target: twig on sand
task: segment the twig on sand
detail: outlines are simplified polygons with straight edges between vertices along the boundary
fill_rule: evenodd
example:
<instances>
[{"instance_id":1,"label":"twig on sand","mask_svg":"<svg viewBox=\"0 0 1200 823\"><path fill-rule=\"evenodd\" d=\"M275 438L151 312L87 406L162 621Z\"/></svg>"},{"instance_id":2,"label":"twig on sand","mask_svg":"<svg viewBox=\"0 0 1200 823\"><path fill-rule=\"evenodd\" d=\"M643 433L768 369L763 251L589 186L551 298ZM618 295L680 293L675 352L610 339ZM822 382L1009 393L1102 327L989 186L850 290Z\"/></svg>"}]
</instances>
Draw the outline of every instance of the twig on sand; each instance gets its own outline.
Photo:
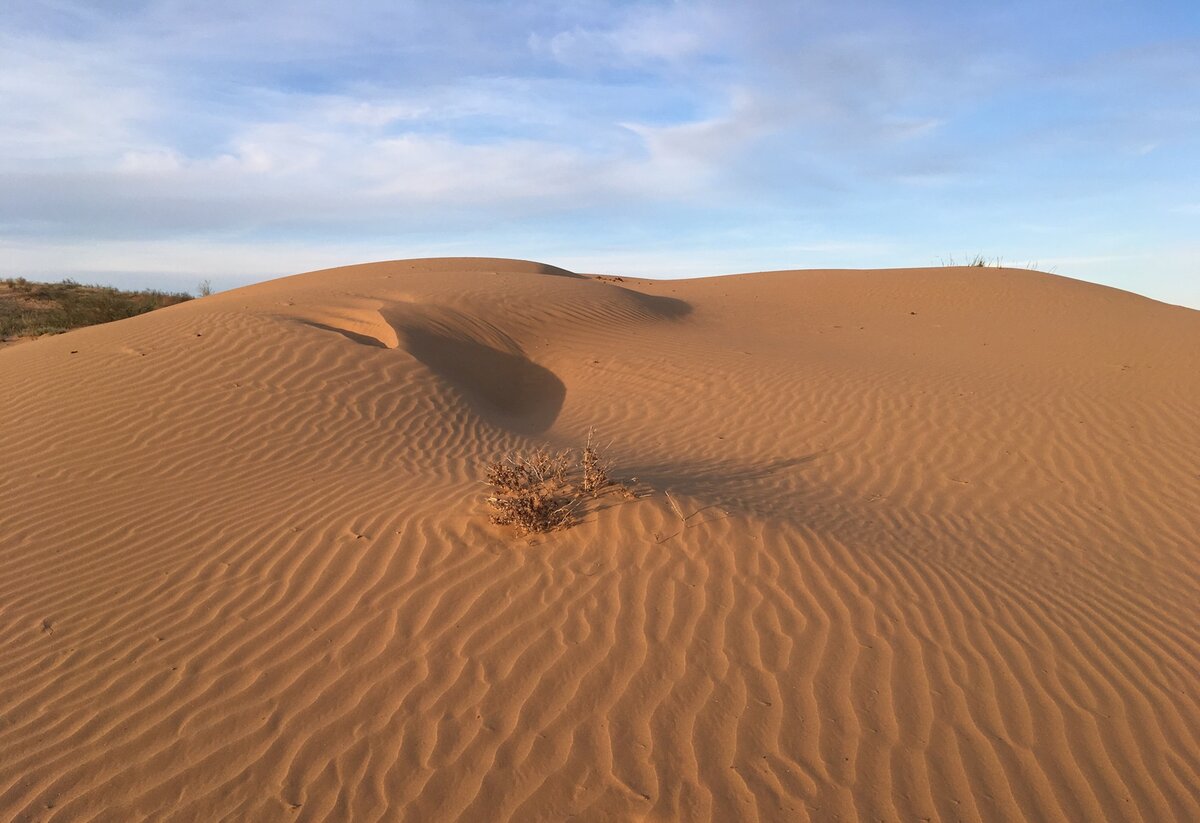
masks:
<instances>
[{"instance_id":1,"label":"twig on sand","mask_svg":"<svg viewBox=\"0 0 1200 823\"><path fill-rule=\"evenodd\" d=\"M685 525L688 518L683 514L682 510L669 491L666 491L665 494L672 507Z\"/></svg>"}]
</instances>

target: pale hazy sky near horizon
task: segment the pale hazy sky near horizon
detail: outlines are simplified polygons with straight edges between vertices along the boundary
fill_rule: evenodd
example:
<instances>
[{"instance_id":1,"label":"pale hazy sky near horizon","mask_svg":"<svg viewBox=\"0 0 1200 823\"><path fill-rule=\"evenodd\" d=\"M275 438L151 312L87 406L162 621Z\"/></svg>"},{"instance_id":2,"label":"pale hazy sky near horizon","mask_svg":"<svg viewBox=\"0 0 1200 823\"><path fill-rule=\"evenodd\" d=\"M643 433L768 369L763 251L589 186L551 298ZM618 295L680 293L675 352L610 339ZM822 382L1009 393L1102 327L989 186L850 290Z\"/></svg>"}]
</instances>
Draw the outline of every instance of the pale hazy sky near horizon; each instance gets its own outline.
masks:
<instances>
[{"instance_id":1,"label":"pale hazy sky near horizon","mask_svg":"<svg viewBox=\"0 0 1200 823\"><path fill-rule=\"evenodd\" d=\"M672 278L782 268L923 266L982 253L1200 308L1200 2L1184 1L891 2L634 2L299 0L285 5L249 0L6 0L0 10L0 275L192 289L202 277L223 288L305 270L381 259L452 255L517 256L582 270Z\"/></svg>"}]
</instances>

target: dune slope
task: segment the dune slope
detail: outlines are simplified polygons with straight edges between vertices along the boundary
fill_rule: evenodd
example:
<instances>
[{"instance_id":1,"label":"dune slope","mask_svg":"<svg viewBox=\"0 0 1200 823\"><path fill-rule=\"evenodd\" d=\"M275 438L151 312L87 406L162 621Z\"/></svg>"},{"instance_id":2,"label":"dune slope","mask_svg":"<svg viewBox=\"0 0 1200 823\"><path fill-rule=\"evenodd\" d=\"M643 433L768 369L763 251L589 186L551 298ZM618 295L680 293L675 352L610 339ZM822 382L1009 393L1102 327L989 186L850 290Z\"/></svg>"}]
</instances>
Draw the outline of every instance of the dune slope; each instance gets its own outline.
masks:
<instances>
[{"instance_id":1,"label":"dune slope","mask_svg":"<svg viewBox=\"0 0 1200 823\"><path fill-rule=\"evenodd\" d=\"M1041 273L987 269L780 272L669 282L599 279L517 260L459 259L383 263L298 275L0 351L0 820L244 820L1183 821L1200 819L1200 313ZM574 528L528 542L487 523L479 464L513 447L578 444L592 425L645 497L599 499Z\"/></svg>"}]
</instances>

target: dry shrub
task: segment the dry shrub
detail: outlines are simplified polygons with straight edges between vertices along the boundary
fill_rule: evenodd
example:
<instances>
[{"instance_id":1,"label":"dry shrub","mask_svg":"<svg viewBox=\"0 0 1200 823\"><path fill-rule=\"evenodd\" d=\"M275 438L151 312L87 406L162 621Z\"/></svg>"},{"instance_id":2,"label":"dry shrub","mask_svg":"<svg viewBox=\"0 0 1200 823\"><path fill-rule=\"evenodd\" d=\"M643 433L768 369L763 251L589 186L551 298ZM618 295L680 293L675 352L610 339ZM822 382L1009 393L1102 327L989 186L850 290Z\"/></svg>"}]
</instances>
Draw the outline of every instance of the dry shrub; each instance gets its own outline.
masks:
<instances>
[{"instance_id":1,"label":"dry shrub","mask_svg":"<svg viewBox=\"0 0 1200 823\"><path fill-rule=\"evenodd\" d=\"M595 497L605 491L614 489L632 497L627 487L613 483L609 476L610 464L593 444L591 431L577 461L572 450L554 451L542 447L528 454L513 453L486 465L484 478L491 490L487 500L491 509L490 522L499 525L511 525L521 534L547 532L570 525L575 510L585 497Z\"/></svg>"},{"instance_id":2,"label":"dry shrub","mask_svg":"<svg viewBox=\"0 0 1200 823\"><path fill-rule=\"evenodd\" d=\"M485 466L485 480L493 491L487 499L492 511L490 522L499 525L513 525L519 533L546 532L567 525L570 521L572 510L578 502L568 478L571 456L569 451L555 452L539 448L528 456L514 454Z\"/></svg>"}]
</instances>

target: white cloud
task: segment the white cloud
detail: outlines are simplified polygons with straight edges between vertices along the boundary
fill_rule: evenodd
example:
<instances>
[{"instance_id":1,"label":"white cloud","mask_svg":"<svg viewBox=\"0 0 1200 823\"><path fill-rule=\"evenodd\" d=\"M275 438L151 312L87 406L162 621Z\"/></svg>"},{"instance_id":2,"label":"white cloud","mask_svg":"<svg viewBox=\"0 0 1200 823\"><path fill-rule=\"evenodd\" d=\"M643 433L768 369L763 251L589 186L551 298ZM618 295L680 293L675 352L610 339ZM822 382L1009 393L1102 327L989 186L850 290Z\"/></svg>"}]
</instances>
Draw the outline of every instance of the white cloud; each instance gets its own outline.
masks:
<instances>
[{"instance_id":1,"label":"white cloud","mask_svg":"<svg viewBox=\"0 0 1200 823\"><path fill-rule=\"evenodd\" d=\"M632 198L667 203L710 193L734 180L739 165L764 137L790 129L819 133L846 129L914 140L933 130L934 120L884 114L877 126L861 127L874 113L848 115L830 104L828 89L841 89L845 80L818 77L829 60L815 57L788 92L687 71L639 80L648 103L661 91L706 101L701 109L655 112L649 103L620 118L618 110L589 110L580 93L595 93L595 83L579 80L540 86L535 76L485 80L465 74L434 87L409 82L393 88L373 77L361 82L343 43L378 44L383 38L372 27L423 18L422 32L443 18L371 2L350 22L335 15L338 4L311 0L274 30L264 27L266 9L254 4L171 2L156 0L119 26L85 6L66 6L88 24L92 37L30 40L36 47L9 59L26 71L25 105L0 111L0 141L6 134L7 198L0 194L0 218L48 228L59 219L64 233L112 228L126 208L130 233L158 199L171 203L144 230L204 231L242 219L259 226L307 219L322 220L332 202L346 216L377 210L402 217L410 207L485 208L506 203L547 212ZM596 8L590 19L562 30L535 31L532 40L559 56L619 64L664 62L696 67L696 61L718 54L731 65L747 61L745 25L732 6L671 3ZM319 48L311 62L340 83L333 91L294 88L271 77L287 69L286 55L302 46ZM504 14L483 6L444 36L476 42L493 28L499 36L513 31L509 18L549 17L542 8ZM398 31L394 51L372 60L410 65L424 47L411 31ZM262 86L247 85L242 64L260 65L266 41L281 47ZM32 175L28 161L39 156L52 165L55 185ZM219 212L188 227L205 205ZM216 73L215 84L197 80L204 70ZM771 176L748 178L751 189ZM39 135L22 143L15 135Z\"/></svg>"},{"instance_id":2,"label":"white cloud","mask_svg":"<svg viewBox=\"0 0 1200 823\"><path fill-rule=\"evenodd\" d=\"M137 175L158 175L181 170L184 166L185 160L177 150L163 147L149 149L137 150L131 150L121 154L116 167L119 172Z\"/></svg>"},{"instance_id":3,"label":"white cloud","mask_svg":"<svg viewBox=\"0 0 1200 823\"><path fill-rule=\"evenodd\" d=\"M45 163L78 165L126 146L136 140L139 120L152 115L156 105L146 89L147 73L115 56L94 49L63 47L43 39L16 37L0 31L0 135L0 167L11 164Z\"/></svg>"},{"instance_id":4,"label":"white cloud","mask_svg":"<svg viewBox=\"0 0 1200 823\"><path fill-rule=\"evenodd\" d=\"M638 5L614 15L619 22L601 27L579 26L545 35L535 32L529 36L529 46L536 53L549 55L566 66L625 67L657 62L676 62L703 54L712 47L718 28L718 16L699 4L674 3L663 7Z\"/></svg>"}]
</instances>

